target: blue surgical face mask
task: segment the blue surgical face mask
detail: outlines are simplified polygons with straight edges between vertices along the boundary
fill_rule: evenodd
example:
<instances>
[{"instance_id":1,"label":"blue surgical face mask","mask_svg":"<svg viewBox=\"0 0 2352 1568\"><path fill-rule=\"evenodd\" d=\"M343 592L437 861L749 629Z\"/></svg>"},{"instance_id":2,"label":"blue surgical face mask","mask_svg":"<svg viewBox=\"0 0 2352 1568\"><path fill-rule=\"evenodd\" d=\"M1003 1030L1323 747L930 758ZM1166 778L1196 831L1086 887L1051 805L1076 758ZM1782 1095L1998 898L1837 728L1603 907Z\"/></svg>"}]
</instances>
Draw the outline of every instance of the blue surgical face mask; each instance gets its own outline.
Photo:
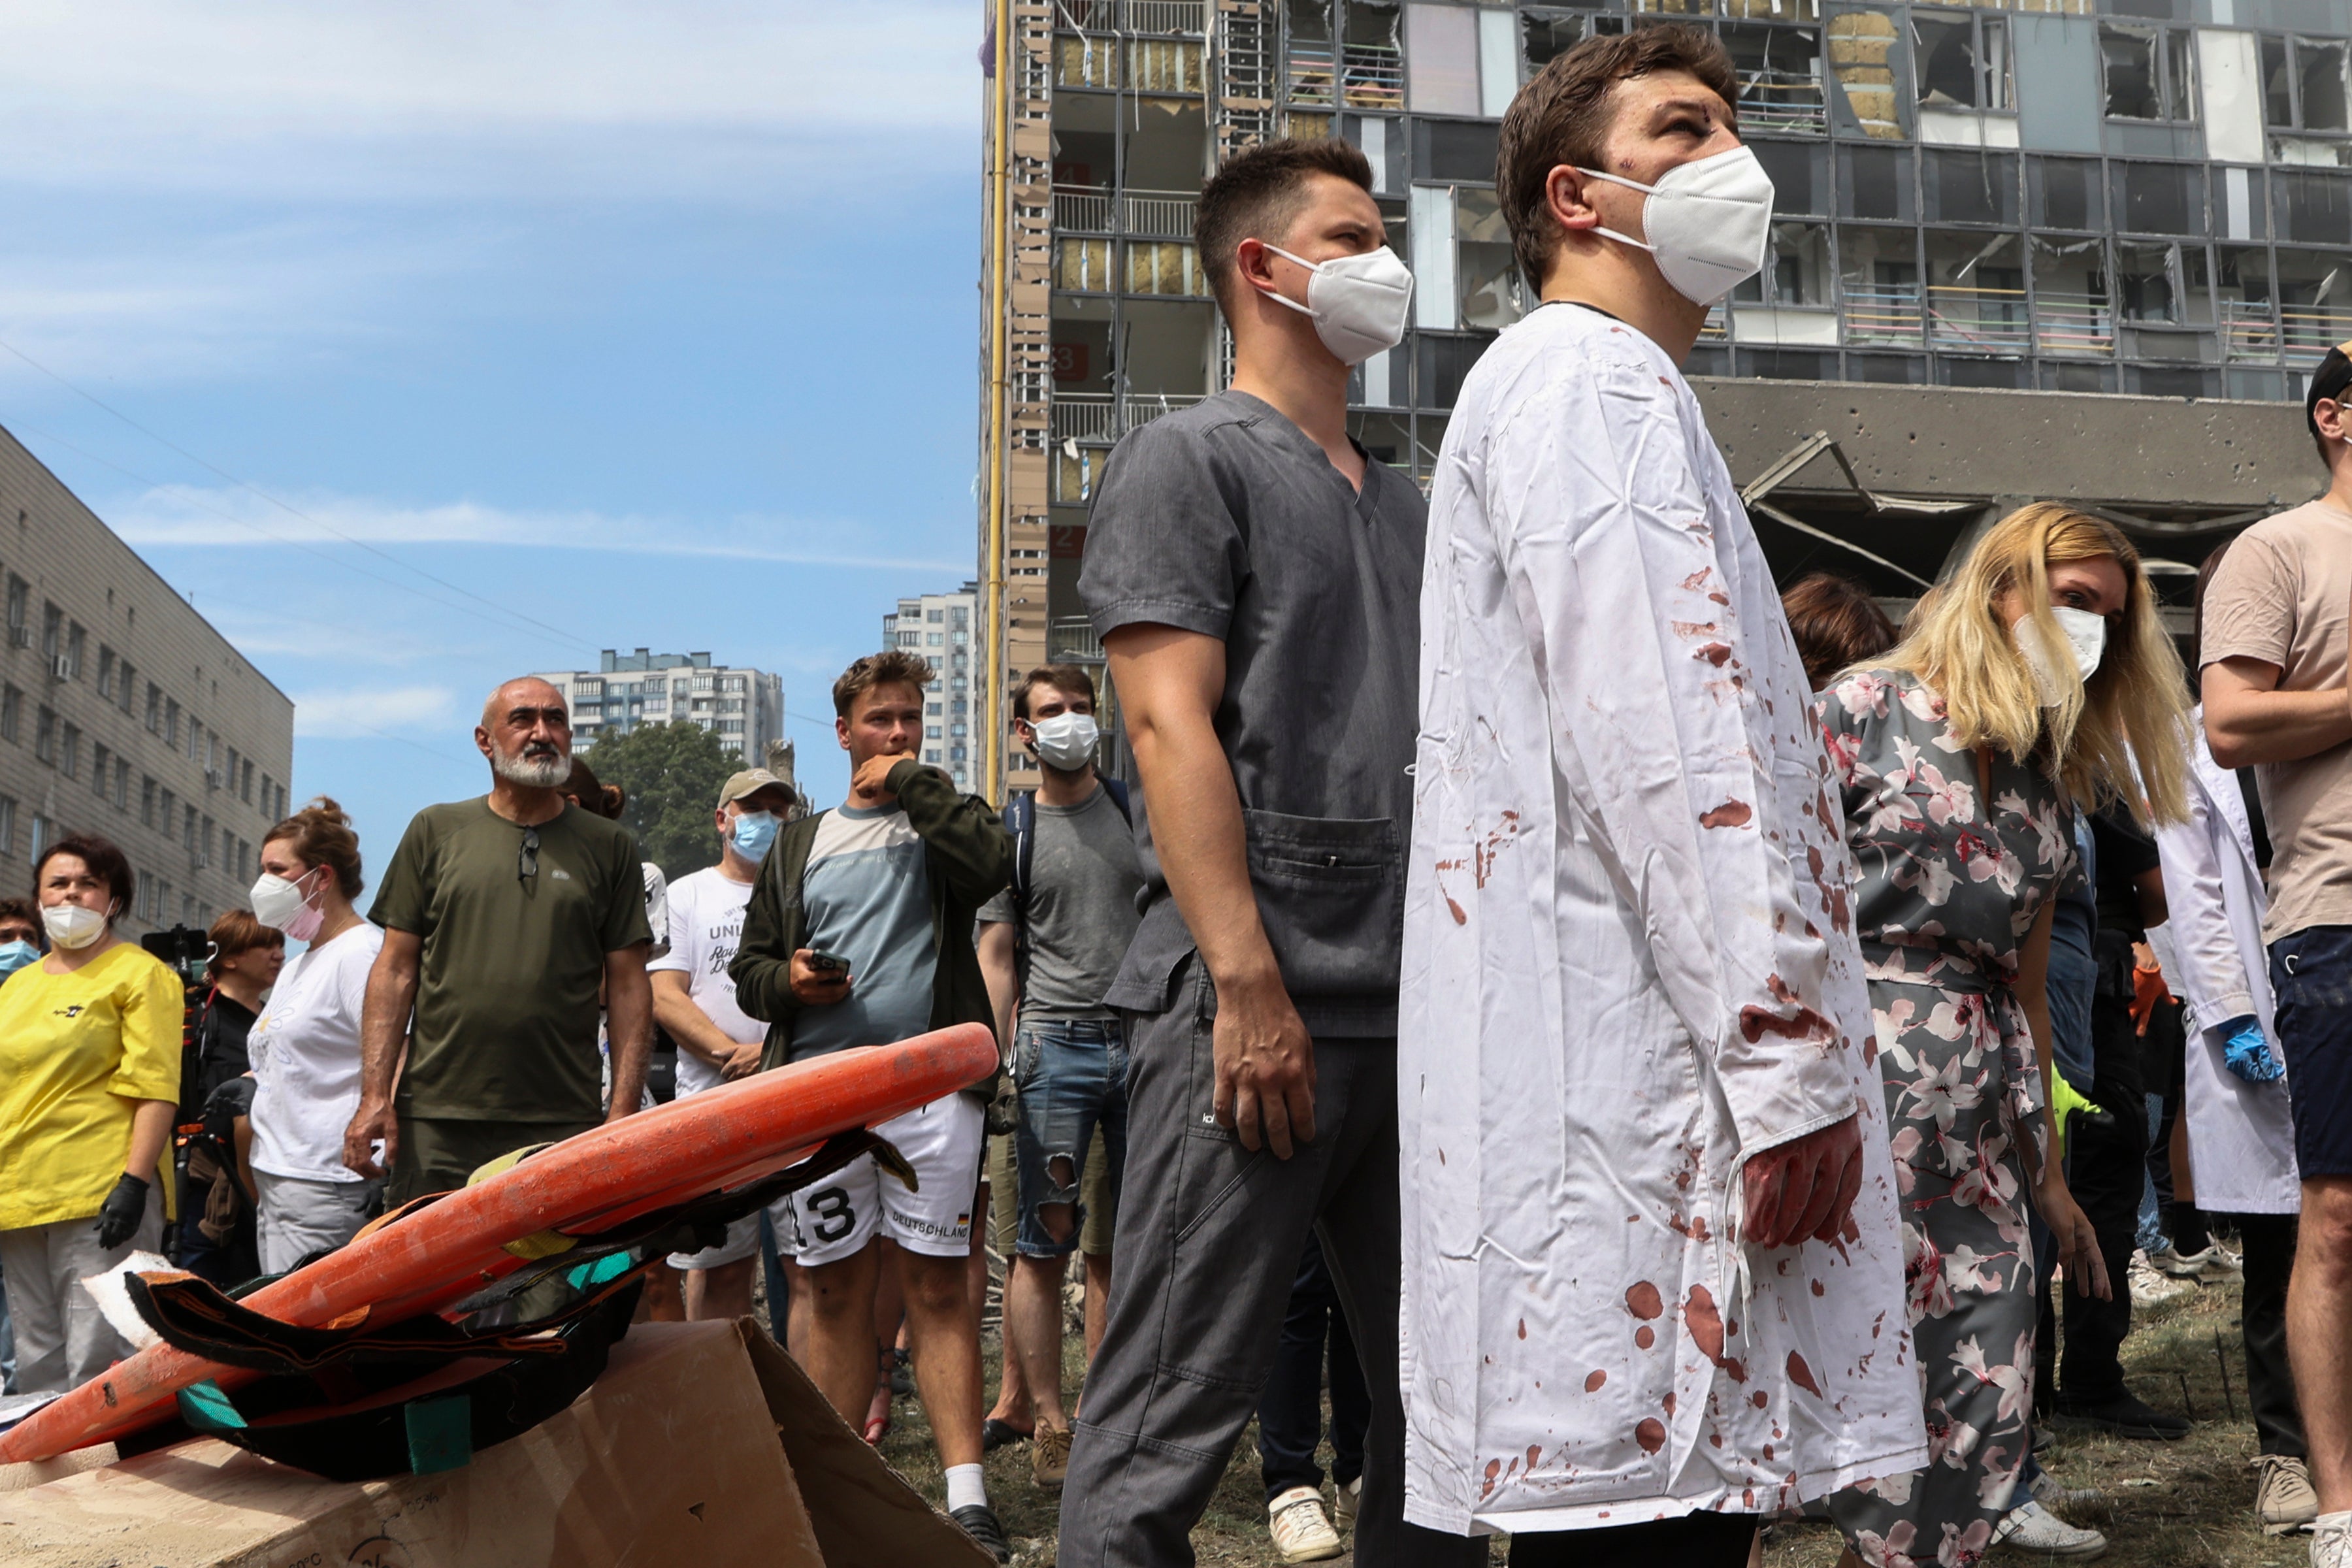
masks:
<instances>
[{"instance_id":1,"label":"blue surgical face mask","mask_svg":"<svg viewBox=\"0 0 2352 1568\"><path fill-rule=\"evenodd\" d=\"M742 813L735 818L730 840L739 854L755 864L761 862L769 851L781 826L779 819L771 812Z\"/></svg>"},{"instance_id":2,"label":"blue surgical face mask","mask_svg":"<svg viewBox=\"0 0 2352 1568\"><path fill-rule=\"evenodd\" d=\"M20 939L0 943L0 980L34 962L40 956L37 947L31 942Z\"/></svg>"}]
</instances>

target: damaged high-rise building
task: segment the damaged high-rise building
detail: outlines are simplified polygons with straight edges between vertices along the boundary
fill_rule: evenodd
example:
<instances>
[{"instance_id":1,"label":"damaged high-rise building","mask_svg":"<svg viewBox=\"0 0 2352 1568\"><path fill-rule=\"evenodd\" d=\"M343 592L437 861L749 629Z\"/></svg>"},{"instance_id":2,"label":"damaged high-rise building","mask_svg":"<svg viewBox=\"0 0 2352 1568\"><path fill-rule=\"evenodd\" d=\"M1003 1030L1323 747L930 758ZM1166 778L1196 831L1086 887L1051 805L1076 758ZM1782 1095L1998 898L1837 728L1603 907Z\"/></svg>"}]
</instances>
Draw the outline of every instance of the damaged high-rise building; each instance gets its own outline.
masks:
<instances>
[{"instance_id":1,"label":"damaged high-rise building","mask_svg":"<svg viewBox=\"0 0 2352 1568\"><path fill-rule=\"evenodd\" d=\"M1121 434L1222 386L1230 355L1191 239L1193 194L1222 154L1271 136L1345 136L1369 154L1391 237L1419 279L1408 338L1357 373L1355 434L1373 454L1427 482L1456 391L1486 343L1528 307L1493 186L1497 121L1521 81L1582 38L1674 20L1715 30L1738 70L1741 126L1779 190L1770 265L1714 311L1688 368L1778 570L1849 570L1895 604L1914 595L1977 525L2019 500L2051 496L2094 507L2135 533L2175 599L2196 559L2231 530L2320 488L2298 405L2311 364L2352 331L2352 10L2344 0L2026 0L1972 7L1816 0L1617 0L1517 6L1405 0L989 0L989 221L983 262L982 607L990 666L982 787L1035 782L1003 730L1006 680L1044 659L1100 659L1075 590L1089 496Z\"/></svg>"}]
</instances>

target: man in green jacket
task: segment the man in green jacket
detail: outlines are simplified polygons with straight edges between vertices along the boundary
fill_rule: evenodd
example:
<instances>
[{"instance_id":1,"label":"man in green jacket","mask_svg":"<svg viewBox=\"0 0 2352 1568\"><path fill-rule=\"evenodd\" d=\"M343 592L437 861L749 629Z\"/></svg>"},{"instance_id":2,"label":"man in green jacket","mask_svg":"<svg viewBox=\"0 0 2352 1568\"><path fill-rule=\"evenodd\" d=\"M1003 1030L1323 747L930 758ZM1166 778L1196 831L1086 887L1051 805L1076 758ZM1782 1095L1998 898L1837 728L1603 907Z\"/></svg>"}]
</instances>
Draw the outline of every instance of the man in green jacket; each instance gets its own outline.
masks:
<instances>
[{"instance_id":1,"label":"man in green jacket","mask_svg":"<svg viewBox=\"0 0 2352 1568\"><path fill-rule=\"evenodd\" d=\"M837 731L854 769L846 805L786 826L761 867L730 971L743 1012L770 1025L762 1068L845 1049L896 1042L935 1028L994 1017L972 941L978 908L1012 880L1013 846L985 800L958 794L949 776L917 761L929 667L916 654L893 650L858 659L834 685ZM989 1079L880 1126L919 1178L913 1192L861 1158L819 1185L790 1196L786 1242L814 1283L808 1371L845 1420L863 1421L878 1377L873 1319L881 1236L897 1243L917 1381L945 1471L950 1515L1002 1562L1011 1553L982 1485L982 1382L977 1325L965 1282Z\"/></svg>"}]
</instances>

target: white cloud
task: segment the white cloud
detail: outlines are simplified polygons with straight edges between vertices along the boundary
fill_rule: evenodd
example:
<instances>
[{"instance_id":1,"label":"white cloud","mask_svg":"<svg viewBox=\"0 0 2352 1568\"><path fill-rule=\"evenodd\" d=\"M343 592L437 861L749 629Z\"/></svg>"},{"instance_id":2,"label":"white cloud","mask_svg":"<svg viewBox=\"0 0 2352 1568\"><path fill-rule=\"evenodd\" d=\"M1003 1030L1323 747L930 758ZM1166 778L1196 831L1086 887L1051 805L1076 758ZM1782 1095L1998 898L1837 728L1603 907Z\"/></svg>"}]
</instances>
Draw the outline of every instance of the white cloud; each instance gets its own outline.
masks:
<instances>
[{"instance_id":1,"label":"white cloud","mask_svg":"<svg viewBox=\"0 0 2352 1568\"><path fill-rule=\"evenodd\" d=\"M435 686L405 686L374 690L344 689L295 695L294 733L303 738L352 738L380 734L404 727L445 725L455 717L454 694L448 688Z\"/></svg>"},{"instance_id":2,"label":"white cloud","mask_svg":"<svg viewBox=\"0 0 2352 1568\"><path fill-rule=\"evenodd\" d=\"M198 191L296 190L362 201L462 189L572 197L621 184L637 192L725 189L761 200L742 181L758 175L803 188L824 169L805 157L813 144L910 144L948 135L966 146L981 118L980 7L964 0L877 5L853 0L679 1L655 6L589 0L548 6L512 0L425 0L322 6L298 0L260 0L229 8L175 0L127 0L98 7L65 0L16 0L0 12L0 129L13 149L8 181Z\"/></svg>"},{"instance_id":3,"label":"white cloud","mask_svg":"<svg viewBox=\"0 0 2352 1568\"><path fill-rule=\"evenodd\" d=\"M970 572L972 562L923 557L895 551L864 524L751 517L713 520L614 516L590 511L516 510L465 500L419 506L337 494L293 493L283 498L303 515L292 515L249 490L173 485L155 488L105 510L108 523L133 546L270 546L292 541L337 550L352 539L374 544L500 546L747 561L881 571ZM371 570L396 572L389 563L368 562Z\"/></svg>"}]
</instances>

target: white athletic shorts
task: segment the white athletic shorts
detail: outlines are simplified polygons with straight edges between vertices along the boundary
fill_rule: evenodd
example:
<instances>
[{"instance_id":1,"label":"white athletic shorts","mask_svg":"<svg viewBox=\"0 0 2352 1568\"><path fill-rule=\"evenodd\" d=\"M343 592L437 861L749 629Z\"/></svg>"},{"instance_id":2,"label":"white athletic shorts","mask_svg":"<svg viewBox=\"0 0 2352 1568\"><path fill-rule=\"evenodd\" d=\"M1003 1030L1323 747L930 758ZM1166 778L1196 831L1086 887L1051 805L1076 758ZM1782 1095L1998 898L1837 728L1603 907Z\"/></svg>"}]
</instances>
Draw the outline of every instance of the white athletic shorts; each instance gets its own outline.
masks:
<instances>
[{"instance_id":1,"label":"white athletic shorts","mask_svg":"<svg viewBox=\"0 0 2352 1568\"><path fill-rule=\"evenodd\" d=\"M755 1213L728 1225L725 1240L719 1245L696 1253L671 1253L667 1260L672 1267L686 1270L705 1270L743 1261L758 1255L759 1215ZM785 1249L792 1225L788 1198L780 1198L768 1206L767 1212L777 1237L780 1251Z\"/></svg>"},{"instance_id":2,"label":"white athletic shorts","mask_svg":"<svg viewBox=\"0 0 2352 1568\"><path fill-rule=\"evenodd\" d=\"M779 1246L803 1266L816 1267L856 1255L877 1233L887 1236L904 1248L929 1256L958 1258L969 1253L975 1196L984 1141L984 1107L970 1096L958 1091L875 1128L877 1134L893 1144L918 1174L919 1190L910 1192L864 1155L818 1184L785 1195L776 1205L790 1216L778 1224Z\"/></svg>"}]
</instances>

